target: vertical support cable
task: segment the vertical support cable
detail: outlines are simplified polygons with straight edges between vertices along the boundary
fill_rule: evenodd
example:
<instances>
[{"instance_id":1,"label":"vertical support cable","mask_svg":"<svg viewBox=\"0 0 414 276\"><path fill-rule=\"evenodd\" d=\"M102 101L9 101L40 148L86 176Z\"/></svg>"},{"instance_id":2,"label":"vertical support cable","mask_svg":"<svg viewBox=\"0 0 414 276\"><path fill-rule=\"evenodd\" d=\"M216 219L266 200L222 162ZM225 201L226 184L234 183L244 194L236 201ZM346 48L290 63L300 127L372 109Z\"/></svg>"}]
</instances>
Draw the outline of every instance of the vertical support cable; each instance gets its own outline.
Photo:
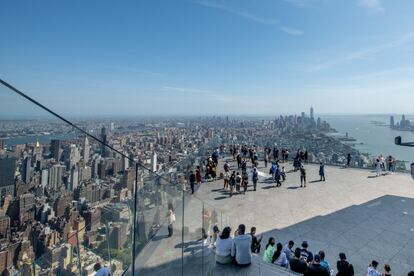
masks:
<instances>
[{"instance_id":1,"label":"vertical support cable","mask_svg":"<svg viewBox=\"0 0 414 276\"><path fill-rule=\"evenodd\" d=\"M135 176L134 195L134 201L133 220L133 239L132 258L132 275L135 275L135 268L136 248L136 244L137 224L137 211L138 191L138 166L139 166L138 162L136 162L135 171Z\"/></svg>"},{"instance_id":2,"label":"vertical support cable","mask_svg":"<svg viewBox=\"0 0 414 276\"><path fill-rule=\"evenodd\" d=\"M207 233L207 231L203 228L205 228L204 221L204 217L205 211L204 202L202 202L202 233L201 247L202 251L202 276L204 275L204 233L208 234Z\"/></svg>"},{"instance_id":3,"label":"vertical support cable","mask_svg":"<svg viewBox=\"0 0 414 276\"><path fill-rule=\"evenodd\" d=\"M182 238L181 255L182 275L183 276L184 276L184 227L185 219L184 221L185 212L184 208L185 192L184 186L183 185L182 194L182 223L181 232Z\"/></svg>"}]
</instances>

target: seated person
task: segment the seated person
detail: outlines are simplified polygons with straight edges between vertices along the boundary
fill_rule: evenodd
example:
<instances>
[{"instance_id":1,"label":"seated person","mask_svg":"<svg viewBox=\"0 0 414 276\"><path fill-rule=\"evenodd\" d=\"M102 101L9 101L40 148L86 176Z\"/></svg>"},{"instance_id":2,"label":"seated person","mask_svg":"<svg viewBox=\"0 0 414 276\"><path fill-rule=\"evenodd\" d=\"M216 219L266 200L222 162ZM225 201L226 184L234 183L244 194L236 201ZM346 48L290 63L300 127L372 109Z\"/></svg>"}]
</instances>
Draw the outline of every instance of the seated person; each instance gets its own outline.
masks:
<instances>
[{"instance_id":1,"label":"seated person","mask_svg":"<svg viewBox=\"0 0 414 276\"><path fill-rule=\"evenodd\" d=\"M321 250L319 251L320 261L320 265L326 269L326 270L330 271L330 267L328 261L325 260L325 252Z\"/></svg>"},{"instance_id":2,"label":"seated person","mask_svg":"<svg viewBox=\"0 0 414 276\"><path fill-rule=\"evenodd\" d=\"M251 229L251 233L250 234L252 237L251 252L254 253L260 253L261 243L262 237L259 238L259 239L255 236L256 232L256 227L252 227Z\"/></svg>"},{"instance_id":3,"label":"seated person","mask_svg":"<svg viewBox=\"0 0 414 276\"><path fill-rule=\"evenodd\" d=\"M313 255L312 252L308 251L308 243L307 241L303 241L302 245L301 254L301 259L308 263L312 263L313 259Z\"/></svg>"},{"instance_id":4,"label":"seated person","mask_svg":"<svg viewBox=\"0 0 414 276\"><path fill-rule=\"evenodd\" d=\"M283 251L283 245L280 243L278 243L274 254L272 259L272 263L284 267L288 267L289 262L288 261L286 255Z\"/></svg>"},{"instance_id":5,"label":"seated person","mask_svg":"<svg viewBox=\"0 0 414 276\"><path fill-rule=\"evenodd\" d=\"M231 256L231 252L233 245L233 238L230 237L231 229L230 227L225 227L222 232L220 236L217 237L216 244L216 254L215 258L217 263L224 264L232 263L233 261L233 257Z\"/></svg>"},{"instance_id":6,"label":"seated person","mask_svg":"<svg viewBox=\"0 0 414 276\"><path fill-rule=\"evenodd\" d=\"M233 244L231 252L231 256L235 258L236 264L240 266L247 266L251 264L251 260L252 256L251 251L252 238L251 235L249 235L245 234L245 224L240 224L236 233L237 235L233 240Z\"/></svg>"},{"instance_id":7,"label":"seated person","mask_svg":"<svg viewBox=\"0 0 414 276\"><path fill-rule=\"evenodd\" d=\"M307 264L305 261L301 260L301 249L296 247L293 259L290 262L290 269L295 272L303 274L306 272L307 268Z\"/></svg>"},{"instance_id":8,"label":"seated person","mask_svg":"<svg viewBox=\"0 0 414 276\"><path fill-rule=\"evenodd\" d=\"M270 237L266 246L265 251L263 255L263 261L267 263L271 263L272 262L275 250L274 245L275 247L275 239L272 237Z\"/></svg>"},{"instance_id":9,"label":"seated person","mask_svg":"<svg viewBox=\"0 0 414 276\"><path fill-rule=\"evenodd\" d=\"M310 265L309 265L308 269L305 274L305 276L330 276L330 273L326 268L322 267L320 263L321 259L319 255L315 255L314 258L313 263Z\"/></svg>"},{"instance_id":10,"label":"seated person","mask_svg":"<svg viewBox=\"0 0 414 276\"><path fill-rule=\"evenodd\" d=\"M354 274L354 269L352 265L346 260L346 256L345 253L340 253L339 255L339 259L337 263L337 269L338 271L337 276L353 276Z\"/></svg>"},{"instance_id":11,"label":"seated person","mask_svg":"<svg viewBox=\"0 0 414 276\"><path fill-rule=\"evenodd\" d=\"M289 262L293 259L294 253L292 250L293 246L294 246L294 242L292 240L288 242L284 247L283 251L285 254Z\"/></svg>"}]
</instances>

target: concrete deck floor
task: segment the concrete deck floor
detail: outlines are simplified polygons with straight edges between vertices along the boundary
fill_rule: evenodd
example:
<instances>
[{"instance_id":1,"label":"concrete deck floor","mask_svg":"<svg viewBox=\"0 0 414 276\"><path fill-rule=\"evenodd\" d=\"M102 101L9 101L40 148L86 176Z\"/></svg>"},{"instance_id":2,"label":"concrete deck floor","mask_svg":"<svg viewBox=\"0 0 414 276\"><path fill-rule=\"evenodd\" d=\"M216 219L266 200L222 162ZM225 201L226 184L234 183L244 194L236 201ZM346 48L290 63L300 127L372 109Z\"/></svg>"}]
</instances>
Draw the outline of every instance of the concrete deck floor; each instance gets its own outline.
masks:
<instances>
[{"instance_id":1,"label":"concrete deck floor","mask_svg":"<svg viewBox=\"0 0 414 276\"><path fill-rule=\"evenodd\" d=\"M286 181L277 189L267 178L268 169L260 163L259 170L263 173L255 193L250 185L247 194L239 194L230 198L227 191L222 190L222 180L203 183L194 196L187 201L185 208L184 256L185 274L192 275L200 274L211 275L258 275L257 267L242 271L231 268L219 268L213 265L209 251L198 241L201 231L203 204L201 200L205 202L204 208L217 213L215 222L219 227L230 226L235 230L238 224L243 223L248 227L256 226L259 234L263 234L263 248L269 236L275 237L278 242L286 243L292 238L298 247L303 240L307 240L313 253L323 249L332 268L336 268L336 262L339 252L345 252L349 260L354 266L357 275L365 275L368 263L375 259L380 262L380 268L386 263L391 265L393 275L406 275L408 271L414 270L414 196L414 182L408 174L398 174L374 177L375 173L367 170L325 166L326 182L319 182L318 165L306 165L308 182L307 188L300 188L299 172L288 172ZM176 223L177 228L173 238L166 239L160 238L164 233L160 232L156 241L149 245L151 255L140 259L140 267L145 267L145 274L168 273L170 275L181 272L181 235L180 226ZM281 164L289 171L292 164ZM181 220L181 213L177 210L177 221ZM233 169L235 164L231 162Z\"/></svg>"}]
</instances>

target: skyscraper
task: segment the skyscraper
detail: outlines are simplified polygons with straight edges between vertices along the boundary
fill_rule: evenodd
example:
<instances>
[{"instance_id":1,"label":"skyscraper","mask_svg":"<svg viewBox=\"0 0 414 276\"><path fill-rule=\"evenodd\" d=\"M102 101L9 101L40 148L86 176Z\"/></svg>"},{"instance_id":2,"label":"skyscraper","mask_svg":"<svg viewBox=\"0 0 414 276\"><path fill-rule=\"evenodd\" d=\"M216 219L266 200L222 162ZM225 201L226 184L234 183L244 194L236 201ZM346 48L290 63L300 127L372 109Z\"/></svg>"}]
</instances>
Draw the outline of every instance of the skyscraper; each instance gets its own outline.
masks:
<instances>
[{"instance_id":1,"label":"skyscraper","mask_svg":"<svg viewBox=\"0 0 414 276\"><path fill-rule=\"evenodd\" d=\"M394 116L390 116L390 127L392 128L396 127L395 126Z\"/></svg>"},{"instance_id":2,"label":"skyscraper","mask_svg":"<svg viewBox=\"0 0 414 276\"><path fill-rule=\"evenodd\" d=\"M5 143L4 139L0 139L0 150L3 150L5 147Z\"/></svg>"},{"instance_id":3,"label":"skyscraper","mask_svg":"<svg viewBox=\"0 0 414 276\"><path fill-rule=\"evenodd\" d=\"M65 170L65 166L63 165L57 164L53 166L52 166L49 171L49 186L55 190L59 190L62 185L63 181L62 180L63 174Z\"/></svg>"},{"instance_id":4,"label":"skyscraper","mask_svg":"<svg viewBox=\"0 0 414 276\"><path fill-rule=\"evenodd\" d=\"M61 141L59 140L51 140L51 146L50 150L52 159L53 157L56 161L60 161L61 154L60 150L61 146Z\"/></svg>"},{"instance_id":5,"label":"skyscraper","mask_svg":"<svg viewBox=\"0 0 414 276\"><path fill-rule=\"evenodd\" d=\"M76 165L72 167L70 176L70 180L68 188L68 190L72 191L78 187L79 177L79 170L77 166Z\"/></svg>"},{"instance_id":6,"label":"skyscraper","mask_svg":"<svg viewBox=\"0 0 414 276\"><path fill-rule=\"evenodd\" d=\"M151 170L154 172L158 171L157 170L157 156L156 152L153 152L153 153L151 157Z\"/></svg>"},{"instance_id":7,"label":"skyscraper","mask_svg":"<svg viewBox=\"0 0 414 276\"><path fill-rule=\"evenodd\" d=\"M0 195L3 196L10 195L14 196L15 179L16 163L16 159L13 155L10 154L6 155L0 156Z\"/></svg>"},{"instance_id":8,"label":"skyscraper","mask_svg":"<svg viewBox=\"0 0 414 276\"><path fill-rule=\"evenodd\" d=\"M21 170L21 175L22 181L26 183L27 185L30 181L31 173L32 172L31 161L32 160L31 156L27 156L22 163Z\"/></svg>"},{"instance_id":9,"label":"skyscraper","mask_svg":"<svg viewBox=\"0 0 414 276\"><path fill-rule=\"evenodd\" d=\"M47 186L48 182L49 174L49 170L47 169L43 169L41 173L41 184L44 189Z\"/></svg>"},{"instance_id":10,"label":"skyscraper","mask_svg":"<svg viewBox=\"0 0 414 276\"><path fill-rule=\"evenodd\" d=\"M314 110L312 106L310 109L310 117L313 121L314 119Z\"/></svg>"},{"instance_id":11,"label":"skyscraper","mask_svg":"<svg viewBox=\"0 0 414 276\"><path fill-rule=\"evenodd\" d=\"M83 141L83 156L82 156L85 163L85 164L88 163L89 160L90 148L89 142L87 137L86 135Z\"/></svg>"},{"instance_id":12,"label":"skyscraper","mask_svg":"<svg viewBox=\"0 0 414 276\"><path fill-rule=\"evenodd\" d=\"M103 145L102 143L101 146L101 153L102 157L107 157L106 154L107 154L107 150L105 145L104 144L106 144L107 142L107 132L105 127L102 127L101 130L101 141L104 143Z\"/></svg>"}]
</instances>

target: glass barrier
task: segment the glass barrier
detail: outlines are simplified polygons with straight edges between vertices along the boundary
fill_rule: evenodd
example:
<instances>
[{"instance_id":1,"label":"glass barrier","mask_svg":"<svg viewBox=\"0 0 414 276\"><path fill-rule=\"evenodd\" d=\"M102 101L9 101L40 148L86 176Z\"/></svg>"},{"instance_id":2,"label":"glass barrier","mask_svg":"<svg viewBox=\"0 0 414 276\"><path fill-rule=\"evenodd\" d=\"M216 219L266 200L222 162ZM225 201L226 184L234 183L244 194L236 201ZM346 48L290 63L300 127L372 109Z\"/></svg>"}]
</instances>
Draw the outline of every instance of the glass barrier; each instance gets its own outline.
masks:
<instances>
[{"instance_id":1,"label":"glass barrier","mask_svg":"<svg viewBox=\"0 0 414 276\"><path fill-rule=\"evenodd\" d=\"M405 251L404 243L411 240L412 227L409 198L402 198L403 193L410 194L404 173L373 181L378 166L376 157L362 154L348 145L338 146L334 155L324 143L337 143L332 140L316 141L311 150L296 150L306 148L305 138L299 137L292 141L276 136L277 146L267 138L254 133L250 126L227 128L232 135L228 135L213 124L206 127L206 132L191 133L182 122L148 122L144 120L74 119L70 122L62 121L2 86L0 90L0 174L1 178L0 235L1 246L0 253L5 259L5 268L14 275L93 275L99 267L106 269L113 275L210 275L243 272L247 275L265 275L286 270L262 260L268 238L273 237L284 246L291 240L296 241L292 251L306 240L315 254L324 248L329 254L327 258L332 265L340 251L352 252L350 258L358 271L364 270L366 255L395 263L391 252L386 252L374 244L375 240L386 240L399 234L392 249ZM262 238L260 250L253 254L252 266L244 271L236 266L221 266L216 263L216 240L225 227L230 227L232 238L241 223L246 225L248 234L254 225L257 229L257 236ZM227 160L231 171L247 173L241 181L246 184L246 194L242 185L231 198L229 188L224 188L224 164ZM390 158L391 170L385 157L379 164L384 176L407 171ZM368 252L357 244L366 238L379 253ZM302 164L306 167L308 190L301 189ZM328 185L323 185L319 163L326 165ZM382 220L385 224L373 230L364 226L364 222L376 224ZM257 188L253 186L253 166L259 171ZM247 160L246 166L237 163L237 154ZM272 164L277 162L280 170L278 174L271 171ZM390 190L390 182L399 185L399 189ZM358 184L349 182L358 177ZM354 194L351 188L361 189ZM321 192L330 196L318 197ZM373 183L380 188L372 189Z\"/></svg>"}]
</instances>

